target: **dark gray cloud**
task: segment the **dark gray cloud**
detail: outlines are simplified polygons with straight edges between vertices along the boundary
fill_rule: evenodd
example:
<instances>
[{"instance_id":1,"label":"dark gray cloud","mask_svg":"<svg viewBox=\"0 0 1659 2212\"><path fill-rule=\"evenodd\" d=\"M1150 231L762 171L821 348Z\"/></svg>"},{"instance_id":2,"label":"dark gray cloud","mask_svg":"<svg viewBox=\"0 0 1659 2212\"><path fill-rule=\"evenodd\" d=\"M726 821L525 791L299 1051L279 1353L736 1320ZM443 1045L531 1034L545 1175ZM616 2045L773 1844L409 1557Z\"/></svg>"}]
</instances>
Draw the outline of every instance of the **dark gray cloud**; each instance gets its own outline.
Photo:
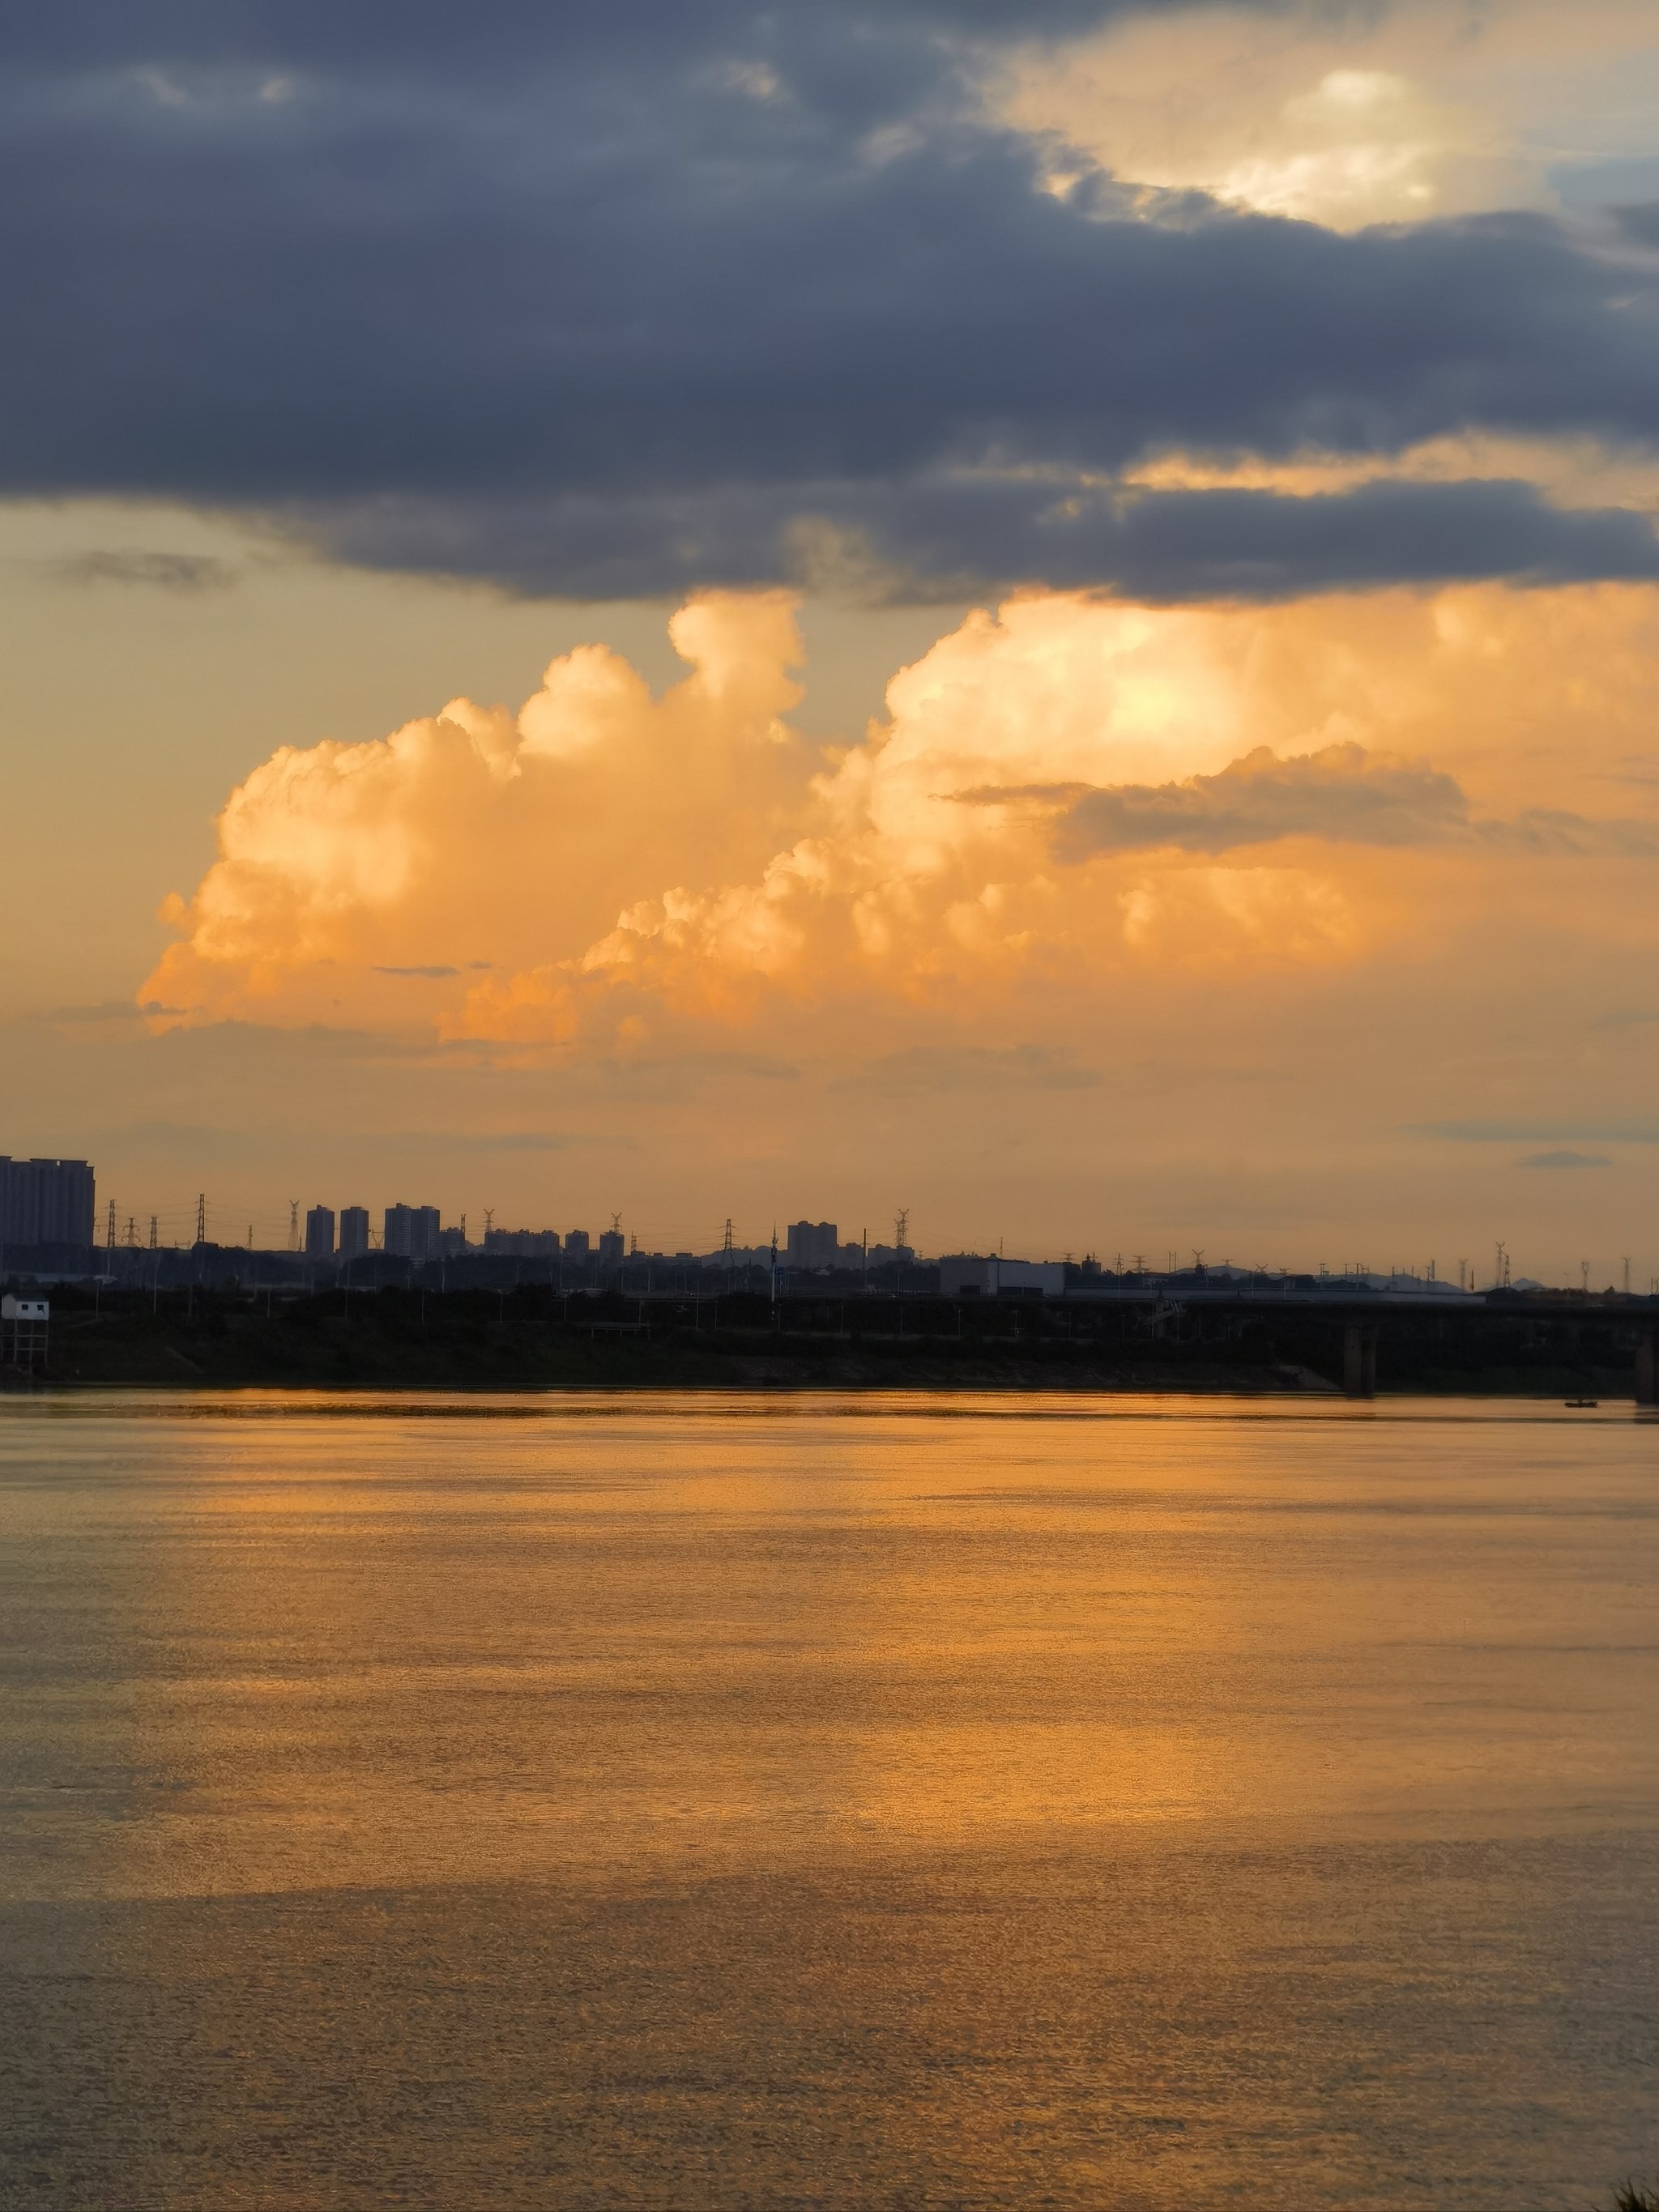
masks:
<instances>
[{"instance_id":1,"label":"dark gray cloud","mask_svg":"<svg viewBox=\"0 0 1659 2212\"><path fill-rule=\"evenodd\" d=\"M1626 237L1644 246L1659 247L1659 201L1613 208L1610 212L1618 228Z\"/></svg>"},{"instance_id":2,"label":"dark gray cloud","mask_svg":"<svg viewBox=\"0 0 1659 2212\"><path fill-rule=\"evenodd\" d=\"M441 1129L387 1132L387 1149L422 1152L431 1149L474 1153L556 1152L575 1148L596 1146L616 1141L605 1136L548 1130L490 1132Z\"/></svg>"},{"instance_id":3,"label":"dark gray cloud","mask_svg":"<svg viewBox=\"0 0 1659 2212\"><path fill-rule=\"evenodd\" d=\"M1455 839L1510 851L1574 857L1640 858L1659 854L1659 824L1590 817L1556 810L1528 810L1511 819L1474 819L1466 796L1454 778L1425 763L1378 756L1350 743L1309 755L1281 757L1262 746L1216 774L1162 785L982 787L957 795L965 804L1031 805L1053 813L1054 848L1060 858L1074 861L1097 854L1166 848L1210 854L1302 836L1332 842L1396 848Z\"/></svg>"},{"instance_id":4,"label":"dark gray cloud","mask_svg":"<svg viewBox=\"0 0 1659 2212\"><path fill-rule=\"evenodd\" d=\"M1565 1170L1609 1167L1613 1164L1607 1155L1588 1154L1568 1149L1559 1149L1529 1155L1517 1163L1522 1168L1534 1170Z\"/></svg>"},{"instance_id":5,"label":"dark gray cloud","mask_svg":"<svg viewBox=\"0 0 1659 2212\"><path fill-rule=\"evenodd\" d=\"M94 550L55 563L53 574L70 583L137 585L186 593L224 586L236 580L235 566L216 556L168 551L134 550Z\"/></svg>"},{"instance_id":6,"label":"dark gray cloud","mask_svg":"<svg viewBox=\"0 0 1659 2212\"><path fill-rule=\"evenodd\" d=\"M1599 819L1559 810L1530 809L1510 821L1486 821L1475 824L1476 833L1486 842L1533 853L1583 857L1639 858L1659 853L1659 824L1614 818Z\"/></svg>"},{"instance_id":7,"label":"dark gray cloud","mask_svg":"<svg viewBox=\"0 0 1659 2212\"><path fill-rule=\"evenodd\" d=\"M1056 823L1056 845L1063 857L1158 847L1212 854L1298 836L1386 847L1423 843L1467 831L1468 805L1455 780L1422 763L1376 758L1358 745L1346 744L1311 755L1281 759L1262 747L1215 775L1159 787L1127 786L1090 791L1074 799Z\"/></svg>"},{"instance_id":8,"label":"dark gray cloud","mask_svg":"<svg viewBox=\"0 0 1659 2212\"><path fill-rule=\"evenodd\" d=\"M1407 1133L1461 1142L1596 1142L1645 1145L1659 1144L1659 1120L1650 1116L1624 1118L1612 1116L1450 1121L1424 1123Z\"/></svg>"},{"instance_id":9,"label":"dark gray cloud","mask_svg":"<svg viewBox=\"0 0 1659 2212\"><path fill-rule=\"evenodd\" d=\"M1559 511L1526 483L1484 481L1459 483L1375 483L1340 494L1300 498L1252 490L1119 492L1063 482L943 467L890 480L782 482L551 495L309 502L290 509L292 525L331 550L362 564L495 578L520 591L599 598L667 594L709 582L815 582L874 601L957 600L989 585L1111 589L1147 601L1268 600L1404 580L1427 584L1501 575L1539 584L1659 576L1659 540L1646 517L1623 510Z\"/></svg>"},{"instance_id":10,"label":"dark gray cloud","mask_svg":"<svg viewBox=\"0 0 1659 2212\"><path fill-rule=\"evenodd\" d=\"M0 190L12 212L0 244L11 338L0 356L0 489L157 495L274 513L355 560L496 578L517 588L592 597L791 575L838 541L890 598L1030 580L1161 596L1269 596L1328 583L1504 574L1542 580L1654 574L1653 532L1633 515L1557 514L1522 485L1384 486L1305 502L1244 492L1116 498L1098 488L1139 457L1172 447L1281 454L1307 445L1380 455L1443 431L1585 432L1648 443L1659 433L1659 294L1639 252L1603 254L1590 234L1528 216L1338 235L1174 198L1146 215L1109 179L1091 179L1064 201L1036 187L1039 151L983 120L970 88L988 55L1011 40L1075 32L1123 11L1103 0L628 0L550 7L186 2L139 9L85 1L11 14L0 36Z\"/></svg>"},{"instance_id":11,"label":"dark gray cloud","mask_svg":"<svg viewBox=\"0 0 1659 2212\"><path fill-rule=\"evenodd\" d=\"M894 1098L1012 1090L1069 1091L1097 1087L1103 1079L1098 1071L1080 1062L1069 1052L1029 1044L1007 1048L973 1047L917 1047L885 1055L871 1062L835 1087L870 1091Z\"/></svg>"}]
</instances>

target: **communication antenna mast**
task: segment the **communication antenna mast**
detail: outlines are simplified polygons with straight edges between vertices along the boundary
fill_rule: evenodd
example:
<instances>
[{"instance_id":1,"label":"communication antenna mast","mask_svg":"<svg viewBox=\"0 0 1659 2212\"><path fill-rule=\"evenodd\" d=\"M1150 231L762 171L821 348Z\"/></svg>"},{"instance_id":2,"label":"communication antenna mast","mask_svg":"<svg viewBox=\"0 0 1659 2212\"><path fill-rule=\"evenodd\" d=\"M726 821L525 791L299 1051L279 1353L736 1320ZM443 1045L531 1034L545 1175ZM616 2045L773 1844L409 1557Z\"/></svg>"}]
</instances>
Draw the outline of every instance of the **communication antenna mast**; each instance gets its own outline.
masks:
<instances>
[{"instance_id":1,"label":"communication antenna mast","mask_svg":"<svg viewBox=\"0 0 1659 2212\"><path fill-rule=\"evenodd\" d=\"M198 1247L206 1244L205 1227L205 1194L198 1194L196 1217L195 1243Z\"/></svg>"},{"instance_id":2,"label":"communication antenna mast","mask_svg":"<svg viewBox=\"0 0 1659 2212\"><path fill-rule=\"evenodd\" d=\"M299 1207L300 1202L296 1198L289 1200L290 1209L290 1218L289 1231L289 1249L290 1253L297 1253L300 1249Z\"/></svg>"}]
</instances>

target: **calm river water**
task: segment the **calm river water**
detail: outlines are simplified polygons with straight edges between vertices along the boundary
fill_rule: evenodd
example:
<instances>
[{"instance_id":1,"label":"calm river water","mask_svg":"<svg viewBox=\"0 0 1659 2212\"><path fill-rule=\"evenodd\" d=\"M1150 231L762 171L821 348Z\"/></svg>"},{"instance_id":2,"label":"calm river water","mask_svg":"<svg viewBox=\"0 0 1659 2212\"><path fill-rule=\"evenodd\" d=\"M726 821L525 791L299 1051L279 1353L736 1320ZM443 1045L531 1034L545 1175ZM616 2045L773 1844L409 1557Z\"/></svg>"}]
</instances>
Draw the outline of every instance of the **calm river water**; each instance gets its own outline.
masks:
<instances>
[{"instance_id":1,"label":"calm river water","mask_svg":"<svg viewBox=\"0 0 1659 2212\"><path fill-rule=\"evenodd\" d=\"M9 2212L359 2212L388 2207L748 2212L781 2207L1577 2212L1659 2158L1659 1429L1622 1407L1010 1397L386 1399L110 1395L0 1401L0 2201Z\"/></svg>"}]
</instances>

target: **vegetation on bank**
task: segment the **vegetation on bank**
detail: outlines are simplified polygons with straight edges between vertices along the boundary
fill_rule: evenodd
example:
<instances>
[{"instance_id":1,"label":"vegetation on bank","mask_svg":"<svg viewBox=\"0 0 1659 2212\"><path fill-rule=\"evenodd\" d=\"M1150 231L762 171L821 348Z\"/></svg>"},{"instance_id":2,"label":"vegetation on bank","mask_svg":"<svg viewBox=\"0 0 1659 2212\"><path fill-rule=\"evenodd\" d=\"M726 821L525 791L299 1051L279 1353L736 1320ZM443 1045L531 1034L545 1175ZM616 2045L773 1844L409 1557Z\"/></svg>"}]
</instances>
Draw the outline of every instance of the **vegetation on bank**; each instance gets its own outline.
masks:
<instances>
[{"instance_id":1,"label":"vegetation on bank","mask_svg":"<svg viewBox=\"0 0 1659 2212\"><path fill-rule=\"evenodd\" d=\"M308 1295L266 1291L53 1286L49 1384L373 1389L913 1388L1332 1391L1342 1376L1342 1316L1220 1307L1172 1316L1077 1304L811 1297L779 1301L743 1292L705 1299L569 1295L528 1284L514 1290L329 1291ZM1612 1346L1577 1346L1578 1357L1502 1316L1453 1336L1437 1316L1388 1322L1378 1361L1383 1389L1628 1397L1632 1385Z\"/></svg>"}]
</instances>

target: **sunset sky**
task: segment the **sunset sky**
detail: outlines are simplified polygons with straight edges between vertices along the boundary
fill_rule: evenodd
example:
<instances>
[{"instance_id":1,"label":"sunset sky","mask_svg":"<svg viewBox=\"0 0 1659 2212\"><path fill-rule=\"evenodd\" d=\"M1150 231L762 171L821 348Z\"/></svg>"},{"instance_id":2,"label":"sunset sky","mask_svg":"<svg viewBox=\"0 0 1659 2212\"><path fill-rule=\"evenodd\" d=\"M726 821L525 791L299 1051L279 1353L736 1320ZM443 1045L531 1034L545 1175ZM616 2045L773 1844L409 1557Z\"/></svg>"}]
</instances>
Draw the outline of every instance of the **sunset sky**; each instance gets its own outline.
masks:
<instances>
[{"instance_id":1,"label":"sunset sky","mask_svg":"<svg viewBox=\"0 0 1659 2212\"><path fill-rule=\"evenodd\" d=\"M285 1241L289 1203L433 1202L471 1224L601 1227L614 1211L647 1247L757 1240L800 1213L885 1238L901 1206L924 1250L1185 1254L1276 1266L1512 1264L1546 1281L1659 1275L1659 13L1650 0L1187 6L1105 0L472 1L70 0L3 27L8 337L0 361L7 928L0 943L1 1152L92 1157L100 1200L186 1237L204 1189L215 1235Z\"/></svg>"}]
</instances>

